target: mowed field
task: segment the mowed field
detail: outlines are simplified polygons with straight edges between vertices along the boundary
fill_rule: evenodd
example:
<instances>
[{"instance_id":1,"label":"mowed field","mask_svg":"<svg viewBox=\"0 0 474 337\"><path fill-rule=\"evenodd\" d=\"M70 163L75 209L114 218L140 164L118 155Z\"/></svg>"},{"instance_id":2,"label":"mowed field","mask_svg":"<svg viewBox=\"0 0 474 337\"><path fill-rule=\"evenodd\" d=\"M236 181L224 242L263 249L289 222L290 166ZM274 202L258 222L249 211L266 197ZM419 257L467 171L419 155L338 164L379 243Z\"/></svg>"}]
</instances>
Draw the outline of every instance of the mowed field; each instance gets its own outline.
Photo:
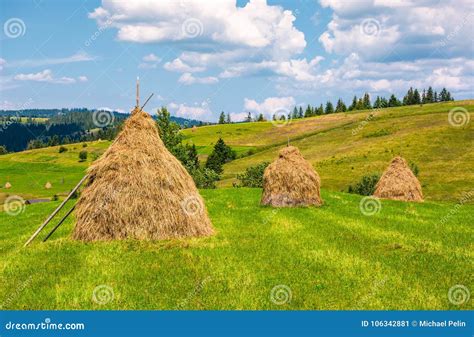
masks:
<instances>
[{"instance_id":1,"label":"mowed field","mask_svg":"<svg viewBox=\"0 0 474 337\"><path fill-rule=\"evenodd\" d=\"M466 205L454 209L452 205L427 202L416 204L382 200L380 211L373 215L362 215L359 206L361 196L323 190L324 205L320 208L273 209L259 206L260 189L211 189L202 192L217 234L208 238L148 242L131 240L110 242L82 243L70 239L74 221L71 217L47 243L42 243L43 234L27 248L21 247L37 226L58 203L30 205L16 217L0 212L0 284L0 304L5 309L270 309L278 310L369 309L473 309L472 300L457 306L448 300L448 290L456 285L473 286L472 269L473 254L472 229L474 206ZM102 295L93 294L100 290Z\"/></svg>"},{"instance_id":2,"label":"mowed field","mask_svg":"<svg viewBox=\"0 0 474 337\"><path fill-rule=\"evenodd\" d=\"M220 136L243 157L227 164L218 190L201 190L216 232L213 237L147 242L133 240L89 243L73 241L70 236L75 222L72 215L47 243L41 242L53 223L26 249L22 245L60 201L23 206L15 216L0 210L0 306L5 309L299 309L473 309L472 300L456 306L448 297L448 291L458 284L473 290L474 156L474 132L471 121L457 128L448 122L448 111L460 107L473 114L474 100L448 103L386 109L378 111L366 111L309 118L278 127L269 122L210 126L184 131L185 141L196 143L204 160ZM0 187L10 181L11 189L0 188L0 205L9 196L20 196L25 199L58 195L62 198L82 178L88 165L105 151L111 142L99 141L90 143L66 145L68 151L61 153L54 147L0 156ZM275 158L279 150L289 139L317 169L322 179L323 207L317 208L273 209L259 206L261 189L227 188L246 167ZM341 192L365 174L382 171L397 153L417 164L426 200L423 204L382 200L377 212L371 216L361 210L362 197ZM78 162L78 153L84 149L88 152L88 161ZM97 296L98 290L105 291L105 297ZM51 190L43 187L48 181L52 184ZM73 201L59 215L65 214ZM247 156L248 149L256 153Z\"/></svg>"}]
</instances>

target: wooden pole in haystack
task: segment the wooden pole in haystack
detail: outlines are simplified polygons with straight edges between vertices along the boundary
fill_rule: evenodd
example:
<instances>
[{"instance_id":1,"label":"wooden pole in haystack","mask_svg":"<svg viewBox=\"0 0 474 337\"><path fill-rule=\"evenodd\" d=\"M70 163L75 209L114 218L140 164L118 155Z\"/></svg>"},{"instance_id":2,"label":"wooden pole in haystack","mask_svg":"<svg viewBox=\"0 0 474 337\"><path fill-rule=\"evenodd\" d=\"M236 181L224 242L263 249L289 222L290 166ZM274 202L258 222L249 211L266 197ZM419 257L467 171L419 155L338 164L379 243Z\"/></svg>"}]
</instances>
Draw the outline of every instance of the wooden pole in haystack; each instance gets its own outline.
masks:
<instances>
[{"instance_id":1,"label":"wooden pole in haystack","mask_svg":"<svg viewBox=\"0 0 474 337\"><path fill-rule=\"evenodd\" d=\"M45 221L33 234L24 245L24 247L25 247L31 243L36 237L44 228L54 217L64 206L71 198L74 194L77 191L88 176L87 173L74 188L67 197L53 212Z\"/></svg>"},{"instance_id":2,"label":"wooden pole in haystack","mask_svg":"<svg viewBox=\"0 0 474 337\"><path fill-rule=\"evenodd\" d=\"M73 211L75 208L75 204L63 217L59 222L48 234L43 240L43 242L46 242L49 238L59 227Z\"/></svg>"}]
</instances>

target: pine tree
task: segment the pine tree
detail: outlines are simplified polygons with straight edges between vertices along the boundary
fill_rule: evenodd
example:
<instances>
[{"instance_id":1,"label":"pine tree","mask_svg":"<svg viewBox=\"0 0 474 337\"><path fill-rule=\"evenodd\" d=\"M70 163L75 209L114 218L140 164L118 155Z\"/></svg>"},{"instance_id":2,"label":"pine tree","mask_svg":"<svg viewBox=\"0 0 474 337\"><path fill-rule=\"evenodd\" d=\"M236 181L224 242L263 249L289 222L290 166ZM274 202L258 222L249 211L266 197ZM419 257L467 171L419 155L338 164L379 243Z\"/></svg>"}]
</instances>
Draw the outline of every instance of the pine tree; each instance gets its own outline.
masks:
<instances>
[{"instance_id":1,"label":"pine tree","mask_svg":"<svg viewBox=\"0 0 474 337\"><path fill-rule=\"evenodd\" d=\"M427 103L426 92L424 88L422 94L421 98L421 102L424 104Z\"/></svg>"},{"instance_id":2,"label":"pine tree","mask_svg":"<svg viewBox=\"0 0 474 337\"><path fill-rule=\"evenodd\" d=\"M248 114L245 120L247 122L252 122L252 117L250 112L248 112Z\"/></svg>"},{"instance_id":3,"label":"pine tree","mask_svg":"<svg viewBox=\"0 0 474 337\"><path fill-rule=\"evenodd\" d=\"M161 109L157 110L157 123L160 137L167 149L173 152L173 149L180 145L183 139L183 137L180 131L180 126L176 123L171 120L171 116L166 107L162 107Z\"/></svg>"},{"instance_id":4,"label":"pine tree","mask_svg":"<svg viewBox=\"0 0 474 337\"><path fill-rule=\"evenodd\" d=\"M377 96L373 106L376 109L378 109L382 107L381 104L381 98L378 96Z\"/></svg>"},{"instance_id":5,"label":"pine tree","mask_svg":"<svg viewBox=\"0 0 474 337\"><path fill-rule=\"evenodd\" d=\"M309 103L305 111L304 116L305 118L313 116L312 115L312 111L310 106Z\"/></svg>"},{"instance_id":6,"label":"pine tree","mask_svg":"<svg viewBox=\"0 0 474 337\"><path fill-rule=\"evenodd\" d=\"M414 90L413 99L413 104L421 104L421 97L418 90L416 89Z\"/></svg>"},{"instance_id":7,"label":"pine tree","mask_svg":"<svg viewBox=\"0 0 474 337\"><path fill-rule=\"evenodd\" d=\"M388 103L388 107L394 107L401 106L402 104L397 98L394 94L392 94L389 99Z\"/></svg>"},{"instance_id":8,"label":"pine tree","mask_svg":"<svg viewBox=\"0 0 474 337\"><path fill-rule=\"evenodd\" d=\"M304 115L302 107L301 106L299 107L298 118L303 118Z\"/></svg>"},{"instance_id":9,"label":"pine tree","mask_svg":"<svg viewBox=\"0 0 474 337\"><path fill-rule=\"evenodd\" d=\"M432 87L430 86L427 91L426 96L426 102L428 103L432 103L434 102L434 98L433 91Z\"/></svg>"},{"instance_id":10,"label":"pine tree","mask_svg":"<svg viewBox=\"0 0 474 337\"><path fill-rule=\"evenodd\" d=\"M257 119L258 122L263 122L265 120L263 115L264 114L260 113Z\"/></svg>"},{"instance_id":11,"label":"pine tree","mask_svg":"<svg viewBox=\"0 0 474 337\"><path fill-rule=\"evenodd\" d=\"M389 106L387 99L384 97L382 97L380 101L381 107L381 108L385 108Z\"/></svg>"},{"instance_id":12,"label":"pine tree","mask_svg":"<svg viewBox=\"0 0 474 337\"><path fill-rule=\"evenodd\" d=\"M325 110L325 114L329 114L334 113L334 110L333 105L329 100L326 104Z\"/></svg>"},{"instance_id":13,"label":"pine tree","mask_svg":"<svg viewBox=\"0 0 474 337\"><path fill-rule=\"evenodd\" d=\"M227 112L226 123L231 124L232 123L230 114L228 113Z\"/></svg>"},{"instance_id":14,"label":"pine tree","mask_svg":"<svg viewBox=\"0 0 474 337\"><path fill-rule=\"evenodd\" d=\"M435 103L439 101L438 95L437 91L434 91L433 102L435 102Z\"/></svg>"},{"instance_id":15,"label":"pine tree","mask_svg":"<svg viewBox=\"0 0 474 337\"><path fill-rule=\"evenodd\" d=\"M372 108L370 100L370 95L367 93L365 93L363 99L363 108L366 109L370 109Z\"/></svg>"},{"instance_id":16,"label":"pine tree","mask_svg":"<svg viewBox=\"0 0 474 337\"><path fill-rule=\"evenodd\" d=\"M413 89L411 86L410 88L407 92L403 99L403 105L410 105L415 103L413 103L414 99L414 94Z\"/></svg>"},{"instance_id":17,"label":"pine tree","mask_svg":"<svg viewBox=\"0 0 474 337\"><path fill-rule=\"evenodd\" d=\"M354 110L356 109L357 105L357 103L358 101L356 96L354 96L351 104L349 107L349 111Z\"/></svg>"},{"instance_id":18,"label":"pine tree","mask_svg":"<svg viewBox=\"0 0 474 337\"><path fill-rule=\"evenodd\" d=\"M219 117L218 123L221 124L225 124L225 117L226 119L224 112L222 111Z\"/></svg>"},{"instance_id":19,"label":"pine tree","mask_svg":"<svg viewBox=\"0 0 474 337\"><path fill-rule=\"evenodd\" d=\"M197 149L194 143L192 146L187 145L188 153L188 159L186 167L187 165L188 170L191 169L198 169L199 167L199 162Z\"/></svg>"},{"instance_id":20,"label":"pine tree","mask_svg":"<svg viewBox=\"0 0 474 337\"><path fill-rule=\"evenodd\" d=\"M295 106L293 110L292 118L295 119L299 118L298 117L298 110L296 106Z\"/></svg>"},{"instance_id":21,"label":"pine tree","mask_svg":"<svg viewBox=\"0 0 474 337\"><path fill-rule=\"evenodd\" d=\"M347 109L345 104L342 100L340 97L337 103L335 112L345 112Z\"/></svg>"},{"instance_id":22,"label":"pine tree","mask_svg":"<svg viewBox=\"0 0 474 337\"><path fill-rule=\"evenodd\" d=\"M323 104L319 104L321 105L316 109L316 115L320 115L324 114L324 111Z\"/></svg>"},{"instance_id":23,"label":"pine tree","mask_svg":"<svg viewBox=\"0 0 474 337\"><path fill-rule=\"evenodd\" d=\"M212 152L209 156L206 162L206 167L215 171L216 173L221 174L223 170L222 168L223 164L232 160L236 158L236 153L230 147L226 145L222 138L220 138L216 143Z\"/></svg>"}]
</instances>

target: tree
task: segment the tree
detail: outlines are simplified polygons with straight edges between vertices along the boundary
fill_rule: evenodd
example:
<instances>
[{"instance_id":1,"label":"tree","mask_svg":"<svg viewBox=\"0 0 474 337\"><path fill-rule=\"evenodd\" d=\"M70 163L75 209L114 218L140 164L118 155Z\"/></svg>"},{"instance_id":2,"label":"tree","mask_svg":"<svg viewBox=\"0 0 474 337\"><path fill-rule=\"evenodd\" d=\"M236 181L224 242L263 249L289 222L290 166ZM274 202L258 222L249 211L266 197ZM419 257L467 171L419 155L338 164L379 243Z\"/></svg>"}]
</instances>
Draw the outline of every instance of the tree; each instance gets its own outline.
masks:
<instances>
[{"instance_id":1,"label":"tree","mask_svg":"<svg viewBox=\"0 0 474 337\"><path fill-rule=\"evenodd\" d=\"M325 114L329 114L334 113L334 110L333 105L329 100L326 104L325 110Z\"/></svg>"},{"instance_id":2,"label":"tree","mask_svg":"<svg viewBox=\"0 0 474 337\"><path fill-rule=\"evenodd\" d=\"M252 122L252 117L250 112L248 112L248 114L245 120L245 122Z\"/></svg>"},{"instance_id":3,"label":"tree","mask_svg":"<svg viewBox=\"0 0 474 337\"><path fill-rule=\"evenodd\" d=\"M434 101L434 96L432 87L430 86L427 91L426 94L426 102L429 103L433 103Z\"/></svg>"},{"instance_id":4,"label":"tree","mask_svg":"<svg viewBox=\"0 0 474 337\"><path fill-rule=\"evenodd\" d=\"M5 146L0 146L0 155L3 155L8 153L8 152Z\"/></svg>"},{"instance_id":5,"label":"tree","mask_svg":"<svg viewBox=\"0 0 474 337\"><path fill-rule=\"evenodd\" d=\"M264 117L262 113L260 113L257 119L258 122L262 122L265 121Z\"/></svg>"},{"instance_id":6,"label":"tree","mask_svg":"<svg viewBox=\"0 0 474 337\"><path fill-rule=\"evenodd\" d=\"M188 153L188 155L187 168L192 169L198 169L200 165L199 164L198 153L195 144L190 145L192 146L187 145Z\"/></svg>"},{"instance_id":7,"label":"tree","mask_svg":"<svg viewBox=\"0 0 474 337\"><path fill-rule=\"evenodd\" d=\"M213 151L209 156L206 162L206 168L211 169L217 173L220 174L223 172L222 165L236 158L236 153L230 147L226 145L222 138L219 138L214 147Z\"/></svg>"},{"instance_id":8,"label":"tree","mask_svg":"<svg viewBox=\"0 0 474 337\"><path fill-rule=\"evenodd\" d=\"M370 95L367 93L365 93L363 99L363 108L366 109L372 109L370 98Z\"/></svg>"},{"instance_id":9,"label":"tree","mask_svg":"<svg viewBox=\"0 0 474 337\"><path fill-rule=\"evenodd\" d=\"M340 98L337 103L335 112L345 112L347 109L345 104L342 100L341 98Z\"/></svg>"},{"instance_id":10,"label":"tree","mask_svg":"<svg viewBox=\"0 0 474 337\"><path fill-rule=\"evenodd\" d=\"M324 114L323 104L320 104L320 105L316 111L317 116L318 115L320 115Z\"/></svg>"},{"instance_id":11,"label":"tree","mask_svg":"<svg viewBox=\"0 0 474 337\"><path fill-rule=\"evenodd\" d=\"M222 111L219 117L218 124L225 124L226 122L226 117L224 112Z\"/></svg>"},{"instance_id":12,"label":"tree","mask_svg":"<svg viewBox=\"0 0 474 337\"><path fill-rule=\"evenodd\" d=\"M230 114L228 113L227 112L226 123L231 124L232 123Z\"/></svg>"},{"instance_id":13,"label":"tree","mask_svg":"<svg viewBox=\"0 0 474 337\"><path fill-rule=\"evenodd\" d=\"M302 107L300 105L298 113L298 118L303 118L304 115Z\"/></svg>"},{"instance_id":14,"label":"tree","mask_svg":"<svg viewBox=\"0 0 474 337\"><path fill-rule=\"evenodd\" d=\"M165 146L174 154L175 148L180 145L184 137L179 133L180 129L179 125L171 120L170 114L166 108L167 107L163 107L157 111L157 122L159 134Z\"/></svg>"},{"instance_id":15,"label":"tree","mask_svg":"<svg viewBox=\"0 0 474 337\"><path fill-rule=\"evenodd\" d=\"M403 99L403 105L410 105L415 103L413 103L414 99L414 94L413 89L411 86L410 88L407 92Z\"/></svg>"},{"instance_id":16,"label":"tree","mask_svg":"<svg viewBox=\"0 0 474 337\"><path fill-rule=\"evenodd\" d=\"M411 104L420 104L421 102L421 97L418 90L416 89L415 88L413 95L413 103Z\"/></svg>"},{"instance_id":17,"label":"tree","mask_svg":"<svg viewBox=\"0 0 474 337\"><path fill-rule=\"evenodd\" d=\"M86 150L82 150L81 152L80 150L79 157L79 161L82 162L86 161L88 156L88 152Z\"/></svg>"},{"instance_id":18,"label":"tree","mask_svg":"<svg viewBox=\"0 0 474 337\"><path fill-rule=\"evenodd\" d=\"M354 96L351 104L349 107L349 111L354 110L356 110L357 104L358 101L356 96Z\"/></svg>"},{"instance_id":19,"label":"tree","mask_svg":"<svg viewBox=\"0 0 474 337\"><path fill-rule=\"evenodd\" d=\"M292 118L295 119L299 118L298 117L298 110L296 106L295 106L293 110Z\"/></svg>"},{"instance_id":20,"label":"tree","mask_svg":"<svg viewBox=\"0 0 474 337\"><path fill-rule=\"evenodd\" d=\"M402 104L397 98L394 94L392 94L389 99L388 103L388 107L394 107L401 106Z\"/></svg>"},{"instance_id":21,"label":"tree","mask_svg":"<svg viewBox=\"0 0 474 337\"><path fill-rule=\"evenodd\" d=\"M308 103L308 105L305 111L304 116L305 118L313 116L312 115L312 110L310 105Z\"/></svg>"}]
</instances>

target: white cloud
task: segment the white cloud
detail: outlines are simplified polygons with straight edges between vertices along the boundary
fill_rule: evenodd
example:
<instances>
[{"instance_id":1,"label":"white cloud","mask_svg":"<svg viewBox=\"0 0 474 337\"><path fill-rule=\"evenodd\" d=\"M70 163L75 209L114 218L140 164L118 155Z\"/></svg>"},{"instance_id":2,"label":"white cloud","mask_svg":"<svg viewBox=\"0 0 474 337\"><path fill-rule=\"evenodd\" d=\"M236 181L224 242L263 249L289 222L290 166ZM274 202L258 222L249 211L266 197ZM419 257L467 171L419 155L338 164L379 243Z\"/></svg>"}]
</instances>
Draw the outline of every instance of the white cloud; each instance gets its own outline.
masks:
<instances>
[{"instance_id":1,"label":"white cloud","mask_svg":"<svg viewBox=\"0 0 474 337\"><path fill-rule=\"evenodd\" d=\"M295 99L290 96L287 97L270 97L266 98L263 102L259 103L252 99L244 98L244 109L250 112L257 114L263 114L267 119L271 119L275 115L288 114L295 105Z\"/></svg>"},{"instance_id":2,"label":"white cloud","mask_svg":"<svg viewBox=\"0 0 474 337\"><path fill-rule=\"evenodd\" d=\"M218 82L219 81L217 77L210 76L208 77L195 77L190 73L185 73L183 74L182 74L178 81L179 82L188 85L199 83L200 84L214 84Z\"/></svg>"},{"instance_id":3,"label":"white cloud","mask_svg":"<svg viewBox=\"0 0 474 337\"><path fill-rule=\"evenodd\" d=\"M77 79L69 77L63 76L65 77L53 77L53 73L50 69L46 69L36 73L29 73L25 74L21 73L14 76L13 79L19 81L28 81L43 82L61 84L69 84L76 83L77 80L81 82L87 81L87 76L79 76Z\"/></svg>"},{"instance_id":4,"label":"white cloud","mask_svg":"<svg viewBox=\"0 0 474 337\"><path fill-rule=\"evenodd\" d=\"M146 62L160 62L161 60L161 58L160 58L154 54L152 53L150 54L149 54L143 57L143 61Z\"/></svg>"},{"instance_id":5,"label":"white cloud","mask_svg":"<svg viewBox=\"0 0 474 337\"><path fill-rule=\"evenodd\" d=\"M143 62L141 63L140 63L138 67L141 69L153 69L157 68L158 64L161 62L161 58L152 53L150 53L142 58Z\"/></svg>"},{"instance_id":6,"label":"white cloud","mask_svg":"<svg viewBox=\"0 0 474 337\"><path fill-rule=\"evenodd\" d=\"M205 100L204 102L191 106L184 104L178 104L173 102L168 105L168 109L169 108L173 115L180 117L199 120L204 121L213 121L213 114L207 102Z\"/></svg>"},{"instance_id":7,"label":"white cloud","mask_svg":"<svg viewBox=\"0 0 474 337\"><path fill-rule=\"evenodd\" d=\"M232 122L236 122L243 121L247 118L248 114L247 112L241 112L239 113L230 113L231 119Z\"/></svg>"},{"instance_id":8,"label":"white cloud","mask_svg":"<svg viewBox=\"0 0 474 337\"><path fill-rule=\"evenodd\" d=\"M6 64L6 60L2 58L0 58L0 70L2 70L4 65Z\"/></svg>"},{"instance_id":9,"label":"white cloud","mask_svg":"<svg viewBox=\"0 0 474 337\"><path fill-rule=\"evenodd\" d=\"M8 67L35 67L53 65L72 63L81 62L91 61L96 58L82 51L80 51L68 57L56 58L30 59L21 60L10 62L8 63Z\"/></svg>"},{"instance_id":10,"label":"white cloud","mask_svg":"<svg viewBox=\"0 0 474 337\"><path fill-rule=\"evenodd\" d=\"M171 62L167 62L164 64L164 68L169 71L184 72L192 73L196 72L200 72L205 70L205 67L193 67L183 62L180 58L176 58Z\"/></svg>"},{"instance_id":11,"label":"white cloud","mask_svg":"<svg viewBox=\"0 0 474 337\"><path fill-rule=\"evenodd\" d=\"M415 1L401 0L397 1L381 0L364 0L354 1L332 0L320 0L321 6L333 9L332 19L329 23L326 31L321 34L319 40L327 52L345 55L356 53L367 60L408 59L470 56L474 51L474 44L465 42L471 40L474 17L472 1L466 0L449 0L442 2L433 0Z\"/></svg>"}]
</instances>

